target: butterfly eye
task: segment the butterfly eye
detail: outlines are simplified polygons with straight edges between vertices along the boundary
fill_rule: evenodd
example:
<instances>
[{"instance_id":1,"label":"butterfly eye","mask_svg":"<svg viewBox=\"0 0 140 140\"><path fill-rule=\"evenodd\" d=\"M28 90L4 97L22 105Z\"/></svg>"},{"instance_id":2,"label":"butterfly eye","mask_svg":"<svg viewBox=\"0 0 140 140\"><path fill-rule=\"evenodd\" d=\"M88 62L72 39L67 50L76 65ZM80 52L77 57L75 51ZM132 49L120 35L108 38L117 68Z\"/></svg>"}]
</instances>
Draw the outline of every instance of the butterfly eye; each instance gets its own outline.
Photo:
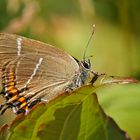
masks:
<instances>
[{"instance_id":1,"label":"butterfly eye","mask_svg":"<svg viewBox=\"0 0 140 140\"><path fill-rule=\"evenodd\" d=\"M85 61L83 63L84 68L89 69L90 69L91 65L89 60L89 62Z\"/></svg>"}]
</instances>

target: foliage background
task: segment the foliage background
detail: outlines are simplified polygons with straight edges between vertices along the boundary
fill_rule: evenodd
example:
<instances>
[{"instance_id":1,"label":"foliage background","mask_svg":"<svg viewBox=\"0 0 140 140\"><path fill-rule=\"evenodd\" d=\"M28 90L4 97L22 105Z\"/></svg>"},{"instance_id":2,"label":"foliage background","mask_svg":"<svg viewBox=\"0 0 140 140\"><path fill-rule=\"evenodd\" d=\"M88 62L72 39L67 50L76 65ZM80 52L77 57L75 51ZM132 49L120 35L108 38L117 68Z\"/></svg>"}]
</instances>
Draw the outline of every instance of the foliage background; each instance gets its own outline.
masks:
<instances>
[{"instance_id":1,"label":"foliage background","mask_svg":"<svg viewBox=\"0 0 140 140\"><path fill-rule=\"evenodd\" d=\"M89 36L92 29L92 25L96 24L96 31L92 42L88 50L87 56L94 55L91 59L92 69L96 71L108 73L109 75L126 76L131 76L140 79L140 67L139 63L140 57L139 53L140 51L140 17L140 0L135 0L131 1L125 0L76 0L59 0L59 2L55 0L0 0L0 31L3 32L14 33L46 42L55 46L63 49L78 59L81 60ZM100 103L108 115L112 116L121 128L128 132L130 136L136 139L140 139L140 92L140 84L135 85L115 86L102 88L97 91L99 100ZM1 124L10 121L14 116L8 111L4 116L0 116Z\"/></svg>"}]
</instances>

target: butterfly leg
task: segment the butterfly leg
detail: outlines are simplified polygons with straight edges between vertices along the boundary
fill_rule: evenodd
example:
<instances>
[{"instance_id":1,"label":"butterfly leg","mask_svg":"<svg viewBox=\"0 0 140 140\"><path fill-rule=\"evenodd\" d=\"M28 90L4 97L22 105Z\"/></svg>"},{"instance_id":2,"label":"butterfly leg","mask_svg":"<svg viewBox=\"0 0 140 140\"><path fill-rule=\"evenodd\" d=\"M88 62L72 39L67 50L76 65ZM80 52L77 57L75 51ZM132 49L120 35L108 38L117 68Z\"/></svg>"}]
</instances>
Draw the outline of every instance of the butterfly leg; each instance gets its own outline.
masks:
<instances>
[{"instance_id":1,"label":"butterfly leg","mask_svg":"<svg viewBox=\"0 0 140 140\"><path fill-rule=\"evenodd\" d=\"M101 73L93 71L90 72L94 75L90 82L92 85L93 85L100 76L105 75L105 73Z\"/></svg>"}]
</instances>

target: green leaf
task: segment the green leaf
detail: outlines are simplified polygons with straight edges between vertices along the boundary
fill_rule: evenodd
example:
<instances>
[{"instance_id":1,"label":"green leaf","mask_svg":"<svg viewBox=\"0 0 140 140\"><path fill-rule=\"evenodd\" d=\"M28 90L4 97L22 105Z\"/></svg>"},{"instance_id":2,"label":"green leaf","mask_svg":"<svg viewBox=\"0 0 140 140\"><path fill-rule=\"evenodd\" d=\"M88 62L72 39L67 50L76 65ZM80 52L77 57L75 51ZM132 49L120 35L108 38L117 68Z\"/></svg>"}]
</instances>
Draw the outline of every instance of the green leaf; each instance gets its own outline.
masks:
<instances>
[{"instance_id":1,"label":"green leaf","mask_svg":"<svg viewBox=\"0 0 140 140\"><path fill-rule=\"evenodd\" d=\"M97 91L98 95L98 98L101 105L106 113L113 118L118 125L129 134L130 137L136 140L139 140L140 136L140 97L140 82L139 84L125 85L110 86L102 88L99 88L101 89Z\"/></svg>"},{"instance_id":2,"label":"green leaf","mask_svg":"<svg viewBox=\"0 0 140 140\"><path fill-rule=\"evenodd\" d=\"M34 108L33 109L26 117L22 116L18 117L12 124L10 128L10 132L11 132L9 137L8 140L41 140L94 140L127 140L126 135L115 123L111 118L105 115L99 104L95 93L93 94L92 94L95 89L94 87L90 86L86 86L74 91L72 94L64 94L47 104L41 104Z\"/></svg>"}]
</instances>

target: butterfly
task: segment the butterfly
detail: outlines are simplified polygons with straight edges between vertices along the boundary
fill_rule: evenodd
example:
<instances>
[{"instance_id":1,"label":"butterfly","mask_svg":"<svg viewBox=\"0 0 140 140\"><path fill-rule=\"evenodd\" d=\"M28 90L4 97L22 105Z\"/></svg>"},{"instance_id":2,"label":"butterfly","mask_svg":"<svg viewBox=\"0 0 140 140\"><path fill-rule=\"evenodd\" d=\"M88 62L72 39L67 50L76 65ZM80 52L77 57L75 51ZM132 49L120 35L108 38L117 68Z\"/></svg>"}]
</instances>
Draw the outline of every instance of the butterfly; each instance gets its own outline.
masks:
<instances>
[{"instance_id":1,"label":"butterfly","mask_svg":"<svg viewBox=\"0 0 140 140\"><path fill-rule=\"evenodd\" d=\"M54 47L48 44L43 43L39 41L16 35L4 33L0 33L0 78L2 90L0 94L4 97L5 103L0 105L1 115L9 108L13 108L12 109L15 114L24 113L28 113L29 109L39 102L43 101L48 102L59 95L66 91L70 91L75 89L85 84L86 81L89 77L90 70L91 68L91 64L89 59L84 59L81 61L79 61L67 53L60 49ZM96 80L98 75L96 73L92 82Z\"/></svg>"},{"instance_id":2,"label":"butterfly","mask_svg":"<svg viewBox=\"0 0 140 140\"><path fill-rule=\"evenodd\" d=\"M64 51L48 44L35 40L24 37L17 35L4 33L0 33L0 81L1 91L0 93L6 101L0 105L1 115L8 109L11 108L15 114L23 113L27 114L32 107L40 102L46 102L46 103L50 101L61 94L65 92L70 92L73 90L86 84L87 82L93 84L99 79L100 79L106 83L106 74L100 74L91 70L91 65L90 60L85 58L85 53L82 61L80 61L70 55ZM109 80L108 83L128 83L137 82L136 80L127 78L117 78L113 76L109 76ZM89 43L93 34L93 31L91 35L87 45L87 47Z\"/></svg>"}]
</instances>

